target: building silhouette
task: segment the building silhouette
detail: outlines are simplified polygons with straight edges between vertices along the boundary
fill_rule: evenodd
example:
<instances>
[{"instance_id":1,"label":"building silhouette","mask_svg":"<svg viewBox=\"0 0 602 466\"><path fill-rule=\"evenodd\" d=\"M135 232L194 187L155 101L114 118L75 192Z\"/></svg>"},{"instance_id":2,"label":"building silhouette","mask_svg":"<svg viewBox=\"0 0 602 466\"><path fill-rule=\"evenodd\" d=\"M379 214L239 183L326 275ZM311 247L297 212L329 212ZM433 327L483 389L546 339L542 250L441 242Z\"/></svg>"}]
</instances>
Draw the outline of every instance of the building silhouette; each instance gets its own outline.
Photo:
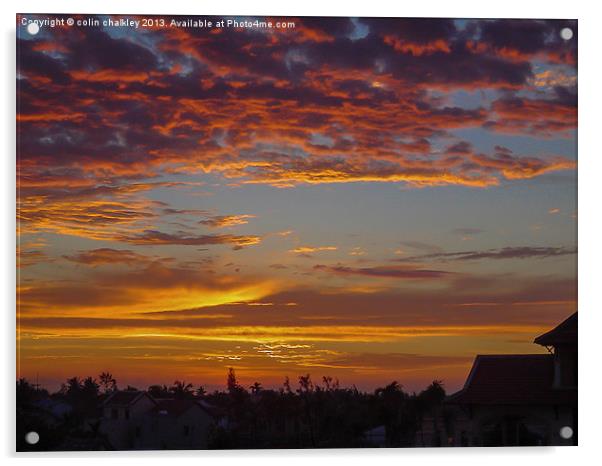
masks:
<instances>
[{"instance_id":1,"label":"building silhouette","mask_svg":"<svg viewBox=\"0 0 602 466\"><path fill-rule=\"evenodd\" d=\"M192 399L156 399L146 392L142 391L117 391L107 398L103 404L103 412L100 427L101 432L105 435L113 448L118 450L141 449L202 449L207 448L208 432L213 423L214 419L200 401Z\"/></svg>"},{"instance_id":2,"label":"building silhouette","mask_svg":"<svg viewBox=\"0 0 602 466\"><path fill-rule=\"evenodd\" d=\"M547 348L550 354L477 355L463 388L447 398L448 415L447 444L451 446L509 446L532 445L577 445L577 312L551 330L536 338L533 342Z\"/></svg>"}]
</instances>

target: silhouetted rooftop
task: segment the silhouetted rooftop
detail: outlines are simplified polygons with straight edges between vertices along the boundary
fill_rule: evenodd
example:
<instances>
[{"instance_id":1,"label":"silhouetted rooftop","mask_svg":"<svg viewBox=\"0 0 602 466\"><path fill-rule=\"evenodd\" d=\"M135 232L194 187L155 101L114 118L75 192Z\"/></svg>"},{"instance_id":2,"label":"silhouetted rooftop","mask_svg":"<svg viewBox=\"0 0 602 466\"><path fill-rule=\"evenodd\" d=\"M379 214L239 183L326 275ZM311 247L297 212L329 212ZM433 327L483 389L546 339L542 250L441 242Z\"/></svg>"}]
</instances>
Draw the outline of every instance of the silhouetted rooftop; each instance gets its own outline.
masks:
<instances>
[{"instance_id":1,"label":"silhouetted rooftop","mask_svg":"<svg viewBox=\"0 0 602 466\"><path fill-rule=\"evenodd\" d=\"M553 389L554 365L554 356L550 354L529 354L527 355L478 355L474 361L473 366L463 389L448 397L447 402L461 404L494 405L557 405L576 404L577 396L577 389Z\"/></svg>"},{"instance_id":2,"label":"silhouetted rooftop","mask_svg":"<svg viewBox=\"0 0 602 466\"><path fill-rule=\"evenodd\" d=\"M206 410L196 400L183 399L162 399L157 401L157 405L152 409L152 414L156 415L178 417L185 413L190 409L195 407L195 405L204 410Z\"/></svg>"},{"instance_id":3,"label":"silhouetted rooftop","mask_svg":"<svg viewBox=\"0 0 602 466\"><path fill-rule=\"evenodd\" d=\"M578 322L577 311L553 329L534 339L534 343L545 346L552 346L560 344L572 343L577 344Z\"/></svg>"},{"instance_id":4,"label":"silhouetted rooftop","mask_svg":"<svg viewBox=\"0 0 602 466\"><path fill-rule=\"evenodd\" d=\"M143 396L147 396L152 399L146 392L140 391L128 390L123 391L117 391L110 395L104 402L104 406L121 406L125 407L129 406Z\"/></svg>"}]
</instances>

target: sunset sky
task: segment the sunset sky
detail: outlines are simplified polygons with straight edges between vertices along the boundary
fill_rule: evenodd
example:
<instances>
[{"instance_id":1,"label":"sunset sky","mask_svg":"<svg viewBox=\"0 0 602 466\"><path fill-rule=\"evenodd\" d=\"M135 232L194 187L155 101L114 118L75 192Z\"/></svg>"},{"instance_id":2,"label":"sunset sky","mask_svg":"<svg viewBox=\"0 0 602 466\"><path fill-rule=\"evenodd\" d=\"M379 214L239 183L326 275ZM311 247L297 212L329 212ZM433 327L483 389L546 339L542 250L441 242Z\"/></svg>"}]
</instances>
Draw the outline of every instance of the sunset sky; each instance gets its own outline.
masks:
<instances>
[{"instance_id":1,"label":"sunset sky","mask_svg":"<svg viewBox=\"0 0 602 466\"><path fill-rule=\"evenodd\" d=\"M419 390L434 379L442 379L449 391L460 388L476 354L546 352L531 341L576 310L576 165L577 25L575 21L285 18L296 26L289 29L192 28L44 27L33 37L17 17L18 374L54 389L66 378L110 371L121 385L171 384L176 379L223 389L227 367L234 367L241 382L275 386L309 372L317 382L324 374L339 378L342 385L370 389L397 380L408 390ZM568 26L575 32L571 41L562 39L559 31ZM33 20L47 16L21 15Z\"/></svg>"}]
</instances>

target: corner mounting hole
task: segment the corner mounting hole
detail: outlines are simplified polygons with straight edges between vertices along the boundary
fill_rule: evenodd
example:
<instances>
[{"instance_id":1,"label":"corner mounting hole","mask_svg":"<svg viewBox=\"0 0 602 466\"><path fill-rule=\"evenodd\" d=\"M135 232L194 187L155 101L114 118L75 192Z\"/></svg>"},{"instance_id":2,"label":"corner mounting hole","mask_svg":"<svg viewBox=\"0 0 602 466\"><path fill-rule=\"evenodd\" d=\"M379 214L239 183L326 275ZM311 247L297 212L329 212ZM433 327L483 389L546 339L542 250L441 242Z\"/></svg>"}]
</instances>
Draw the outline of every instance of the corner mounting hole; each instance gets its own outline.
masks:
<instances>
[{"instance_id":1,"label":"corner mounting hole","mask_svg":"<svg viewBox=\"0 0 602 466\"><path fill-rule=\"evenodd\" d=\"M30 431L32 432L28 432L25 436L25 440L28 444L33 445L37 444L39 442L40 438L39 434L34 431Z\"/></svg>"},{"instance_id":2,"label":"corner mounting hole","mask_svg":"<svg viewBox=\"0 0 602 466\"><path fill-rule=\"evenodd\" d=\"M39 32L40 28L38 24L32 22L27 25L27 30L30 35L35 35Z\"/></svg>"},{"instance_id":3,"label":"corner mounting hole","mask_svg":"<svg viewBox=\"0 0 602 466\"><path fill-rule=\"evenodd\" d=\"M567 41L573 38L573 32L571 28L563 28L560 32L560 34L561 38Z\"/></svg>"},{"instance_id":4,"label":"corner mounting hole","mask_svg":"<svg viewBox=\"0 0 602 466\"><path fill-rule=\"evenodd\" d=\"M572 438L573 434L573 429L569 426L565 426L560 429L560 436L564 439L568 439Z\"/></svg>"}]
</instances>

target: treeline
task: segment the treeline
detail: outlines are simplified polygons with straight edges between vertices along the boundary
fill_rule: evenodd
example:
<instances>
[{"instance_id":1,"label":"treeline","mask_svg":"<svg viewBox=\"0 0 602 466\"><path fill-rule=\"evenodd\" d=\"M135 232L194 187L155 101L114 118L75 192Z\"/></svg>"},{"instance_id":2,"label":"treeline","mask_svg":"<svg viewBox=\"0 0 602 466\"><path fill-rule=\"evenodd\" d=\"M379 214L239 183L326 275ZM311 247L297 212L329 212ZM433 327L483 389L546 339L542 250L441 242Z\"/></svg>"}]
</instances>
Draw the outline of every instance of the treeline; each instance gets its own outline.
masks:
<instances>
[{"instance_id":1,"label":"treeline","mask_svg":"<svg viewBox=\"0 0 602 466\"><path fill-rule=\"evenodd\" d=\"M373 446L375 441L366 433L374 429L383 433L382 446L414 446L420 438L426 419L436 429L446 421L443 406L445 392L442 382L435 380L420 393L408 393L396 380L371 392L363 392L354 387L341 387L337 378L326 376L314 382L309 374L300 376L294 384L287 377L279 389L266 389L258 381L247 387L239 383L233 369L229 369L226 381L226 390L209 392L204 387L177 380L171 386L151 385L145 390L156 399L168 398L196 400L209 409L215 421L209 440L209 448L324 448ZM101 405L108 395L118 389L117 380L109 373L104 373L95 378L69 378L57 392L51 394L23 379L17 381L18 436L26 434L28 416L35 412L41 400L51 400L64 403L71 408L60 424L48 428L60 432L50 435L50 441L56 443L61 436L94 435L94 425L84 433L78 431L84 421L90 423L90 419L100 419L102 415ZM137 390L137 387L126 386L122 390Z\"/></svg>"}]
</instances>

